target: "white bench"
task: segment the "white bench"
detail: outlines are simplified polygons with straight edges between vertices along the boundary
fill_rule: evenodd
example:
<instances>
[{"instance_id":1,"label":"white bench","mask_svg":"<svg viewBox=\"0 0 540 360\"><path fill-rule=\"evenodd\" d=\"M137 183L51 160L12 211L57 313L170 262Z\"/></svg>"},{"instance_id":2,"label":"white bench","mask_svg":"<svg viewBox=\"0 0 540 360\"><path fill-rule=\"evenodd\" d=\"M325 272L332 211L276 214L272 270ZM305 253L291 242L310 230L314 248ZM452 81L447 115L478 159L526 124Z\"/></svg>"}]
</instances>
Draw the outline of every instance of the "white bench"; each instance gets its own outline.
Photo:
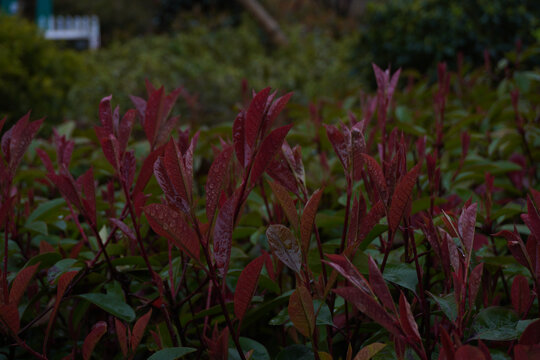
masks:
<instances>
[{"instance_id":1,"label":"white bench","mask_svg":"<svg viewBox=\"0 0 540 360\"><path fill-rule=\"evenodd\" d=\"M89 49L97 49L100 45L100 29L99 18L96 16L51 16L49 17L43 17L38 19L38 25L44 32L44 36L46 39L57 40L87 40Z\"/></svg>"}]
</instances>

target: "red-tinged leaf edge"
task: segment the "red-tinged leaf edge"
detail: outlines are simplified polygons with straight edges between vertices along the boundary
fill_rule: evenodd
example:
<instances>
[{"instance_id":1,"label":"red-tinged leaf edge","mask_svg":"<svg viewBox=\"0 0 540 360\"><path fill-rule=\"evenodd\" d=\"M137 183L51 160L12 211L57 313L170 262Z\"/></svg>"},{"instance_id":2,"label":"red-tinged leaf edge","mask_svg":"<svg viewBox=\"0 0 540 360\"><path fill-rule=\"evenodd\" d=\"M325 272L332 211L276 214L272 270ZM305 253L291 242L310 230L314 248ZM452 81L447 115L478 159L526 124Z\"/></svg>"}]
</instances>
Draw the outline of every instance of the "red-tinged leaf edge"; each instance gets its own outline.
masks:
<instances>
[{"instance_id":1,"label":"red-tinged leaf edge","mask_svg":"<svg viewBox=\"0 0 540 360\"><path fill-rule=\"evenodd\" d=\"M236 205L238 200L236 193L227 199L220 209L215 223L213 235L213 243L214 257L219 274L224 277L228 270L232 245L232 236L234 225L234 216Z\"/></svg>"},{"instance_id":2,"label":"red-tinged leaf edge","mask_svg":"<svg viewBox=\"0 0 540 360\"><path fill-rule=\"evenodd\" d=\"M462 345L462 346L458 348L453 357L457 360L485 360L485 357L482 351L478 348L474 347L470 345Z\"/></svg>"},{"instance_id":3,"label":"red-tinged leaf edge","mask_svg":"<svg viewBox=\"0 0 540 360\"><path fill-rule=\"evenodd\" d=\"M390 229L395 232L399 225L407 207L407 205L411 199L411 194L420 170L420 164L417 164L413 169L401 178L396 186L394 193L393 193L390 207L388 215L389 217L388 221Z\"/></svg>"},{"instance_id":4,"label":"red-tinged leaf edge","mask_svg":"<svg viewBox=\"0 0 540 360\"><path fill-rule=\"evenodd\" d=\"M518 315L522 316L529 308L533 300L533 296L531 296L531 292L527 278L522 275L516 275L512 283L511 290L511 302Z\"/></svg>"},{"instance_id":5,"label":"red-tinged leaf edge","mask_svg":"<svg viewBox=\"0 0 540 360\"><path fill-rule=\"evenodd\" d=\"M267 99L270 93L270 87L267 87L256 94L252 100L246 112L246 116L244 125L245 135L245 140L249 147L253 148L255 144L261 128L263 119L265 115L265 111L266 107Z\"/></svg>"},{"instance_id":6,"label":"red-tinged leaf edge","mask_svg":"<svg viewBox=\"0 0 540 360\"><path fill-rule=\"evenodd\" d=\"M397 315L396 308L391 294L379 268L371 256L370 255L368 259L369 273L369 283L375 294L381 302L388 310L393 311L393 313Z\"/></svg>"},{"instance_id":7,"label":"red-tinged leaf edge","mask_svg":"<svg viewBox=\"0 0 540 360\"><path fill-rule=\"evenodd\" d=\"M249 306L256 289L261 270L265 260L265 256L261 255L250 262L242 271L238 279L234 296L234 311L237 318L241 322Z\"/></svg>"},{"instance_id":8,"label":"red-tinged leaf edge","mask_svg":"<svg viewBox=\"0 0 540 360\"><path fill-rule=\"evenodd\" d=\"M0 324L8 330L13 334L18 334L20 327L20 321L18 308L16 303L11 303L7 304L0 305Z\"/></svg>"},{"instance_id":9,"label":"red-tinged leaf edge","mask_svg":"<svg viewBox=\"0 0 540 360\"><path fill-rule=\"evenodd\" d=\"M413 315L410 306L404 295L401 291L399 302L399 308L400 316L399 318L401 326L408 338L410 342L414 342L416 343L421 341L421 339L416 322Z\"/></svg>"},{"instance_id":10,"label":"red-tinged leaf edge","mask_svg":"<svg viewBox=\"0 0 540 360\"><path fill-rule=\"evenodd\" d=\"M24 294L27 288L30 281L35 274L39 267L40 263L39 262L35 264L27 267L21 270L16 276L12 283L9 295L9 302L17 305L18 307L21 298Z\"/></svg>"},{"instance_id":11,"label":"red-tinged leaf edge","mask_svg":"<svg viewBox=\"0 0 540 360\"><path fill-rule=\"evenodd\" d=\"M300 221L300 228L302 249L306 255L309 249L309 244L313 227L315 223L316 212L323 193L323 189L322 188L315 191L309 199L306 204L302 213Z\"/></svg>"},{"instance_id":12,"label":"red-tinged leaf edge","mask_svg":"<svg viewBox=\"0 0 540 360\"><path fill-rule=\"evenodd\" d=\"M281 147L286 136L293 125L289 124L278 128L272 131L263 141L259 150L255 156L250 176L252 186L256 184L278 151Z\"/></svg>"},{"instance_id":13,"label":"red-tinged leaf edge","mask_svg":"<svg viewBox=\"0 0 540 360\"><path fill-rule=\"evenodd\" d=\"M372 295L373 292L368 282L346 256L339 254L325 254L329 261L322 260L337 271L353 285L364 293Z\"/></svg>"},{"instance_id":14,"label":"red-tinged leaf edge","mask_svg":"<svg viewBox=\"0 0 540 360\"><path fill-rule=\"evenodd\" d=\"M206 198L206 213L209 224L211 223L215 215L215 212L218 205L219 197L221 195L221 191L226 182L227 176L227 169L228 169L233 150L232 146L227 145L215 159L208 172L207 181L205 186Z\"/></svg>"},{"instance_id":15,"label":"red-tinged leaf edge","mask_svg":"<svg viewBox=\"0 0 540 360\"><path fill-rule=\"evenodd\" d=\"M90 360L91 356L96 345L104 334L106 333L107 329L107 323L104 321L100 321L95 324L92 328L90 332L86 337L83 344L82 349L82 355L84 360Z\"/></svg>"},{"instance_id":16,"label":"red-tinged leaf edge","mask_svg":"<svg viewBox=\"0 0 540 360\"><path fill-rule=\"evenodd\" d=\"M292 293L289 299L288 312L290 319L297 330L303 335L308 338L312 337L315 326L315 319L314 308L312 298L310 293L304 286L300 286Z\"/></svg>"},{"instance_id":17,"label":"red-tinged leaf edge","mask_svg":"<svg viewBox=\"0 0 540 360\"><path fill-rule=\"evenodd\" d=\"M323 124L326 130L327 136L335 152L343 166L347 172L349 168L349 147L347 143L346 139L344 135L338 128L333 125Z\"/></svg>"},{"instance_id":18,"label":"red-tinged leaf edge","mask_svg":"<svg viewBox=\"0 0 540 360\"><path fill-rule=\"evenodd\" d=\"M157 234L166 238L174 244L178 248L197 261L200 255L200 244L196 233L187 223L181 214L166 205L160 204L151 204L144 207L144 212L149 223L152 228Z\"/></svg>"},{"instance_id":19,"label":"red-tinged leaf edge","mask_svg":"<svg viewBox=\"0 0 540 360\"><path fill-rule=\"evenodd\" d=\"M463 242L463 244L468 253L472 252L474 238L476 218L477 206L476 202L469 206L464 208L459 218L458 223L458 230Z\"/></svg>"},{"instance_id":20,"label":"red-tinged leaf edge","mask_svg":"<svg viewBox=\"0 0 540 360\"><path fill-rule=\"evenodd\" d=\"M295 204L293 199L289 195L287 189L278 183L269 180L268 183L281 206L289 222L295 229L299 229L300 222Z\"/></svg>"},{"instance_id":21,"label":"red-tinged leaf edge","mask_svg":"<svg viewBox=\"0 0 540 360\"><path fill-rule=\"evenodd\" d=\"M120 344L120 348L124 356L127 356L128 352L128 338L126 332L126 326L117 318L115 318L115 328L119 344Z\"/></svg>"},{"instance_id":22,"label":"red-tinged leaf edge","mask_svg":"<svg viewBox=\"0 0 540 360\"><path fill-rule=\"evenodd\" d=\"M133 328L130 341L131 350L135 352L139 344L143 337L145 330L150 319L152 314L152 308L147 313L137 320Z\"/></svg>"},{"instance_id":23,"label":"red-tinged leaf edge","mask_svg":"<svg viewBox=\"0 0 540 360\"><path fill-rule=\"evenodd\" d=\"M302 258L301 249L295 236L286 226L279 224L272 224L267 229L266 234L270 248L275 256L292 270L299 274L302 266Z\"/></svg>"},{"instance_id":24,"label":"red-tinged leaf edge","mask_svg":"<svg viewBox=\"0 0 540 360\"><path fill-rule=\"evenodd\" d=\"M382 169L379 164L374 158L367 154L362 154L363 160L367 167L369 176L370 176L371 180L375 185L379 194L380 198L384 201L386 201L388 194L387 190L386 181Z\"/></svg>"}]
</instances>

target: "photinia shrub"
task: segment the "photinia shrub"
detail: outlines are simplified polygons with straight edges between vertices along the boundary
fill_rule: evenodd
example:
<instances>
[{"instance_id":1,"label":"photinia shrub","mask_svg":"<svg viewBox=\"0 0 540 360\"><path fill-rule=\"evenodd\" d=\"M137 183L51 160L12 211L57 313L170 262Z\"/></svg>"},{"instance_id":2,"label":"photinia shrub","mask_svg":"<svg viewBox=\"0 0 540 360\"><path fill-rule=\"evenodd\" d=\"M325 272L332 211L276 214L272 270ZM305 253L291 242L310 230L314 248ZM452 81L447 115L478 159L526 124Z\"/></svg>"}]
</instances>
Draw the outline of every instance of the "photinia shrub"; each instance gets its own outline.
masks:
<instances>
[{"instance_id":1,"label":"photinia shrub","mask_svg":"<svg viewBox=\"0 0 540 360\"><path fill-rule=\"evenodd\" d=\"M180 118L170 113L182 89L167 93L147 82L147 97L131 97L135 108L122 114L109 95L99 103L99 123L92 133L69 137L66 128L56 129L50 142L34 139L43 120L31 121L28 113L2 135L0 161L2 264L0 275L0 354L4 358L76 359L106 358L317 359L449 359L534 358L540 354L538 291L540 284L540 193L537 186L540 134L538 130L537 84L520 87L509 74L494 94L482 99L470 89L486 90L480 74L452 74L443 63L438 68L439 82L430 88L426 83L398 89L400 73L373 67L378 88L376 95L362 95L360 111L348 111L342 102L287 106L293 93L279 96L268 88L255 92L230 126L196 131L180 128ZM342 118L338 125L321 122L336 115Z\"/></svg>"}]
</instances>

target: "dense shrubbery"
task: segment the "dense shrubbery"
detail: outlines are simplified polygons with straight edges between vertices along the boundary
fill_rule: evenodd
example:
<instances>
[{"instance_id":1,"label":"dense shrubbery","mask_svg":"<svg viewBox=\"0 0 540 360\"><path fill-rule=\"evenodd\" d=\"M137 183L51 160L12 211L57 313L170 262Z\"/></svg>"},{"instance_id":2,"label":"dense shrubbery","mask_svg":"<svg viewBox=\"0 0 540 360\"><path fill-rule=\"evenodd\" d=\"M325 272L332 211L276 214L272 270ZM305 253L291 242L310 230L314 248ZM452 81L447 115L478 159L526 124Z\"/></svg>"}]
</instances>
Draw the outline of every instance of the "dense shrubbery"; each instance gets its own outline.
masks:
<instances>
[{"instance_id":1,"label":"dense shrubbery","mask_svg":"<svg viewBox=\"0 0 540 360\"><path fill-rule=\"evenodd\" d=\"M93 70L87 80L79 83L71 97L86 99L83 105L72 109L71 117L84 116L93 120L95 106L104 93L121 94L117 100L122 105L129 106L128 94L144 94L144 80L150 73L154 82L170 88L183 86L192 94L198 96L200 107L199 120L208 123L217 123L225 121L235 114L234 106L242 97L241 79L249 79L249 85L259 89L267 84L280 89L297 89L296 96L300 102L324 96L345 96L359 85L360 79L350 77L351 67L348 59L352 38L337 42L323 33L306 33L299 27L292 29L288 32L290 44L283 48L269 49L262 43L256 26L246 19L241 26L215 29L197 27L173 36L157 36L132 40L126 43L119 43L89 56L87 65ZM191 110L184 107L183 112Z\"/></svg>"},{"instance_id":2,"label":"dense shrubbery","mask_svg":"<svg viewBox=\"0 0 540 360\"><path fill-rule=\"evenodd\" d=\"M68 94L73 84L77 82L84 69L81 57L76 53L57 49L52 42L45 40L38 32L34 25L30 24L19 18L10 17L0 14L0 116L8 115L12 119L31 108L35 116L48 116L50 122L60 122L70 105L67 101Z\"/></svg>"},{"instance_id":3,"label":"dense shrubbery","mask_svg":"<svg viewBox=\"0 0 540 360\"><path fill-rule=\"evenodd\" d=\"M540 159L539 72L511 72L499 83L485 69L465 74L451 73L440 65L438 84L411 78L396 87L398 75L375 68L378 93L342 102L328 100L307 106L289 101L289 95L274 97L267 88L257 93L232 124L189 130L168 114L181 91L168 94L147 84L147 99L133 98L136 110L112 111L110 97L102 99L95 133L63 125L50 141L32 140L41 123L24 118L2 136L0 164L0 219L2 259L0 278L0 358L82 358L132 358L173 359L188 353L187 358L239 359L353 358L372 358L521 359L538 355L540 326L538 311L540 228L539 163ZM327 124L338 117L341 125Z\"/></svg>"},{"instance_id":4,"label":"dense shrubbery","mask_svg":"<svg viewBox=\"0 0 540 360\"><path fill-rule=\"evenodd\" d=\"M536 41L534 34L540 27L540 3L532 0L490 0L458 1L436 0L392 0L371 3L361 25L365 29L357 50L360 56L367 53L371 61L382 64L391 64L395 67L415 68L423 72L434 67L437 62L444 61L455 63L458 52L462 52L466 57L467 62L478 65L482 63L484 50L488 50L491 57L498 60L515 47L518 38L525 49ZM540 58L537 54L535 61L536 65L540 64Z\"/></svg>"}]
</instances>

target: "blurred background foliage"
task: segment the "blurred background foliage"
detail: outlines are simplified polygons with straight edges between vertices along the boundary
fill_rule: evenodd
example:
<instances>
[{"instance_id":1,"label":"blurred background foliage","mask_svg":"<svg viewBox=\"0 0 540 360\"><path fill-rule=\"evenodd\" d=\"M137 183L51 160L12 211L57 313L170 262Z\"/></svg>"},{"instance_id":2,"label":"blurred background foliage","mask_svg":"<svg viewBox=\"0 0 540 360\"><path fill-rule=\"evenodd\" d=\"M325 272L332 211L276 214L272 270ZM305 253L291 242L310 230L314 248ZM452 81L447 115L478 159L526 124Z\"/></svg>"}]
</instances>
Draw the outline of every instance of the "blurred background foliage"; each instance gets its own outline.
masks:
<instances>
[{"instance_id":1,"label":"blurred background foliage","mask_svg":"<svg viewBox=\"0 0 540 360\"><path fill-rule=\"evenodd\" d=\"M340 0L259 1L278 23L288 40L288 45L276 46L239 1L209 0L147 0L85 1L54 0L54 14L98 14L101 22L103 48L94 52L71 52L66 45L45 41L34 26L19 19L0 17L0 116L7 115L12 120L32 109L35 116L47 116L49 125L71 118L83 126L94 124L97 117L96 109L100 98L112 93L123 109L132 106L127 94L144 95L144 78L169 89L182 86L188 91L179 109L191 122L212 123L232 120L242 93L242 79L248 80L248 89L269 86L285 91L294 91L296 101L306 104L310 100L355 97L361 89L373 88L372 62L384 67L411 69L421 74L434 74L436 62L447 61L451 69L457 68L458 53L463 54L464 66L478 66L484 63L484 50L488 51L493 67L519 44L528 69L538 67L540 63L538 51L540 2L528 0L474 0L465 2L437 0ZM503 76L507 64L502 62L498 68Z\"/></svg>"}]
</instances>

